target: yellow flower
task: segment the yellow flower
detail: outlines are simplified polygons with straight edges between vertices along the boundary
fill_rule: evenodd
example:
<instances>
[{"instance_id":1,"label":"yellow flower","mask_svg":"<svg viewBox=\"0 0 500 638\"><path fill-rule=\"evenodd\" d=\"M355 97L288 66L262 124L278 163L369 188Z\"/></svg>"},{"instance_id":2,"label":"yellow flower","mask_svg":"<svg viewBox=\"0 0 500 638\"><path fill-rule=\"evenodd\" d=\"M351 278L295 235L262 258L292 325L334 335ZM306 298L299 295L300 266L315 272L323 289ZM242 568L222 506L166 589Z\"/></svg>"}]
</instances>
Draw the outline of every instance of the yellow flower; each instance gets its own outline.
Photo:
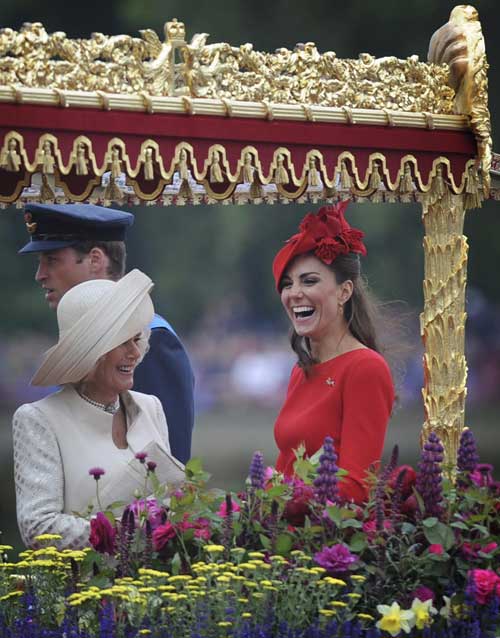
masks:
<instances>
[{"instance_id":1,"label":"yellow flower","mask_svg":"<svg viewBox=\"0 0 500 638\"><path fill-rule=\"evenodd\" d=\"M346 586L346 582L340 579L328 576L323 579L323 582L325 582L331 585L340 586Z\"/></svg>"},{"instance_id":2,"label":"yellow flower","mask_svg":"<svg viewBox=\"0 0 500 638\"><path fill-rule=\"evenodd\" d=\"M251 618L252 616L252 614L248 612L243 612L241 615L242 618Z\"/></svg>"},{"instance_id":3,"label":"yellow flower","mask_svg":"<svg viewBox=\"0 0 500 638\"><path fill-rule=\"evenodd\" d=\"M358 613L357 616L359 618L362 620L367 620L371 621L375 619L374 618L372 615L365 613Z\"/></svg>"},{"instance_id":4,"label":"yellow flower","mask_svg":"<svg viewBox=\"0 0 500 638\"><path fill-rule=\"evenodd\" d=\"M23 595L24 592L19 590L15 590L1 597L0 596L0 601L8 600L8 599L17 597Z\"/></svg>"},{"instance_id":5,"label":"yellow flower","mask_svg":"<svg viewBox=\"0 0 500 638\"><path fill-rule=\"evenodd\" d=\"M224 546L220 545L214 545L216 544L212 545L207 545L204 547L205 551L209 552L210 553L221 553L225 550Z\"/></svg>"},{"instance_id":6,"label":"yellow flower","mask_svg":"<svg viewBox=\"0 0 500 638\"><path fill-rule=\"evenodd\" d=\"M246 550L242 548L238 547L237 547L230 549L230 553L231 553L236 555L245 553Z\"/></svg>"},{"instance_id":7,"label":"yellow flower","mask_svg":"<svg viewBox=\"0 0 500 638\"><path fill-rule=\"evenodd\" d=\"M226 621L221 621L216 624L220 627L230 627L232 626L232 622Z\"/></svg>"},{"instance_id":8,"label":"yellow flower","mask_svg":"<svg viewBox=\"0 0 500 638\"><path fill-rule=\"evenodd\" d=\"M436 614L437 610L432 606L432 599L422 601L415 597L412 604L411 609L415 616L415 622L417 629L421 630L422 629L431 623L431 614Z\"/></svg>"},{"instance_id":9,"label":"yellow flower","mask_svg":"<svg viewBox=\"0 0 500 638\"><path fill-rule=\"evenodd\" d=\"M248 603L248 598L242 597L240 598L238 598L238 602L242 603L243 604Z\"/></svg>"},{"instance_id":10,"label":"yellow flower","mask_svg":"<svg viewBox=\"0 0 500 638\"><path fill-rule=\"evenodd\" d=\"M366 577L361 575L351 575L351 580L356 581L361 583L366 581Z\"/></svg>"},{"instance_id":11,"label":"yellow flower","mask_svg":"<svg viewBox=\"0 0 500 638\"><path fill-rule=\"evenodd\" d=\"M409 610L402 610L397 602L393 602L391 606L385 605L377 605L377 611L383 616L376 624L376 626L383 631L385 631L394 637L399 635L402 629L405 633L409 633L414 624L415 618L413 611Z\"/></svg>"},{"instance_id":12,"label":"yellow flower","mask_svg":"<svg viewBox=\"0 0 500 638\"><path fill-rule=\"evenodd\" d=\"M138 633L140 635L150 635L152 633L150 629L140 629Z\"/></svg>"},{"instance_id":13,"label":"yellow flower","mask_svg":"<svg viewBox=\"0 0 500 638\"><path fill-rule=\"evenodd\" d=\"M354 592L346 594L348 597L354 600L359 600L357 599L361 598L361 594Z\"/></svg>"},{"instance_id":14,"label":"yellow flower","mask_svg":"<svg viewBox=\"0 0 500 638\"><path fill-rule=\"evenodd\" d=\"M319 612L322 616L329 617L336 615L336 614L335 610L324 609L320 609Z\"/></svg>"},{"instance_id":15,"label":"yellow flower","mask_svg":"<svg viewBox=\"0 0 500 638\"><path fill-rule=\"evenodd\" d=\"M341 601L333 601L329 603L332 607L346 607L347 605L345 602Z\"/></svg>"},{"instance_id":16,"label":"yellow flower","mask_svg":"<svg viewBox=\"0 0 500 638\"><path fill-rule=\"evenodd\" d=\"M262 553L257 551L252 551L254 552L249 552L248 555L251 559L264 559L265 557L266 556Z\"/></svg>"},{"instance_id":17,"label":"yellow flower","mask_svg":"<svg viewBox=\"0 0 500 638\"><path fill-rule=\"evenodd\" d=\"M0 545L0 552L3 553L10 550L13 550L13 547L10 545Z\"/></svg>"},{"instance_id":18,"label":"yellow flower","mask_svg":"<svg viewBox=\"0 0 500 638\"><path fill-rule=\"evenodd\" d=\"M58 534L45 533L47 534L43 534L36 536L34 540L38 542L41 542L55 540L61 540L62 536Z\"/></svg>"}]
</instances>

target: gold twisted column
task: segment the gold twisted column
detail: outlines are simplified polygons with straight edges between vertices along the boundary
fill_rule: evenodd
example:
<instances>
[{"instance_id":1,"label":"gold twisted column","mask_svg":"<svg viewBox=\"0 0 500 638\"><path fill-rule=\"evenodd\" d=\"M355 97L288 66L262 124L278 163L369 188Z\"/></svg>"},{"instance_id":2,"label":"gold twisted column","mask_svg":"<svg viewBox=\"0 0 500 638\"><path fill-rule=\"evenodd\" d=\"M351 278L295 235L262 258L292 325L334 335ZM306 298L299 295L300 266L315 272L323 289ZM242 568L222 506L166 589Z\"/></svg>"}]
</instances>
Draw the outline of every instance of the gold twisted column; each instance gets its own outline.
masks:
<instances>
[{"instance_id":1,"label":"gold twisted column","mask_svg":"<svg viewBox=\"0 0 500 638\"><path fill-rule=\"evenodd\" d=\"M465 303L465 296L468 244L463 232L465 209L464 196L447 194L439 199L429 196L423 201L423 219L425 230L424 245L424 310L420 317L421 333L425 349L424 360L424 383L423 394L425 417L422 434L424 441L433 430L440 438L445 450L445 463L449 466L453 477L461 433L464 426L464 408L466 393L467 366L464 353Z\"/></svg>"}]
</instances>

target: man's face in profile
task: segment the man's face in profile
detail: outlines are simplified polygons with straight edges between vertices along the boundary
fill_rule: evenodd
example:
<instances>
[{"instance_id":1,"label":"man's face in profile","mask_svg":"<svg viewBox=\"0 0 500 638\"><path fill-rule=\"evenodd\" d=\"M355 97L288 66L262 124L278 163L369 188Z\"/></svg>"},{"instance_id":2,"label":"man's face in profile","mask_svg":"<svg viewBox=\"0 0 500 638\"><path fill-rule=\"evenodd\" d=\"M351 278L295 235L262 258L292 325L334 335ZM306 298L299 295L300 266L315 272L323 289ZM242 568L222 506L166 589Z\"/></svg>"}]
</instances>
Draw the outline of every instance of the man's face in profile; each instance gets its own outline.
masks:
<instances>
[{"instance_id":1,"label":"man's face in profile","mask_svg":"<svg viewBox=\"0 0 500 638\"><path fill-rule=\"evenodd\" d=\"M66 247L60 249L39 253L39 263L35 278L45 292L45 296L50 308L55 310L61 298L69 289L78 284L93 278L90 271L90 257L87 255L82 255L78 253L71 247Z\"/></svg>"}]
</instances>

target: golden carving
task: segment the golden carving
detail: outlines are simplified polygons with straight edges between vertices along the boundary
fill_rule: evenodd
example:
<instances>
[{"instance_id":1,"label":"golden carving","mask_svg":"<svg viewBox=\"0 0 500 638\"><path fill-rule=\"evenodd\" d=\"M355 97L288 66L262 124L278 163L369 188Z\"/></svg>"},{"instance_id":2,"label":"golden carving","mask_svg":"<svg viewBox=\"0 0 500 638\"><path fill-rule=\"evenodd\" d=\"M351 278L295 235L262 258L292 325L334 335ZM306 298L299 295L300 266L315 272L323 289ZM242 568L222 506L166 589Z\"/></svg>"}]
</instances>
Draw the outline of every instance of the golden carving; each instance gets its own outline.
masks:
<instances>
[{"instance_id":1,"label":"golden carving","mask_svg":"<svg viewBox=\"0 0 500 638\"><path fill-rule=\"evenodd\" d=\"M423 440L433 431L439 436L444 446L446 463L454 469L461 432L464 426L464 406L466 394L467 367L464 353L465 303L466 272L468 247L467 240L463 233L463 227L465 211L464 196L452 194L445 198L437 198L431 191L423 200L423 220L425 229L424 246L425 271L423 284L424 296L424 310L420 317L421 333L425 348L424 361L425 384L423 395L426 418L422 433Z\"/></svg>"},{"instance_id":2,"label":"golden carving","mask_svg":"<svg viewBox=\"0 0 500 638\"><path fill-rule=\"evenodd\" d=\"M448 23L435 32L430 41L428 57L429 62L438 64L447 63L450 69L450 86L455 90L454 113L470 115L471 125L477 140L483 178L483 189L485 197L489 196L490 180L489 174L492 158L492 148L490 114L488 108L488 86L487 73L488 65L486 57L484 40L478 14L472 6L460 5L453 9Z\"/></svg>"},{"instance_id":3,"label":"golden carving","mask_svg":"<svg viewBox=\"0 0 500 638\"><path fill-rule=\"evenodd\" d=\"M70 39L62 31L48 34L41 23L27 23L18 31L8 28L0 29L0 86L51 88L59 90L98 91L121 94L141 94L151 108L151 96L162 95L213 98L267 103L269 116L273 117L273 103L345 107L346 117L353 119L351 109L385 109L387 113L399 111L449 114L453 112L454 92L448 85L449 66L423 63L414 55L403 61L394 57L376 58L367 53L361 53L358 59L339 59L332 50L321 54L313 42L297 45L293 51L283 47L272 53L255 51L250 43L235 47L225 43L207 44L208 33L195 34L189 43L185 39L185 25L174 19L165 25L165 41L161 41L153 30L142 30L139 38L126 35L112 36L95 33L88 39Z\"/></svg>"}]
</instances>

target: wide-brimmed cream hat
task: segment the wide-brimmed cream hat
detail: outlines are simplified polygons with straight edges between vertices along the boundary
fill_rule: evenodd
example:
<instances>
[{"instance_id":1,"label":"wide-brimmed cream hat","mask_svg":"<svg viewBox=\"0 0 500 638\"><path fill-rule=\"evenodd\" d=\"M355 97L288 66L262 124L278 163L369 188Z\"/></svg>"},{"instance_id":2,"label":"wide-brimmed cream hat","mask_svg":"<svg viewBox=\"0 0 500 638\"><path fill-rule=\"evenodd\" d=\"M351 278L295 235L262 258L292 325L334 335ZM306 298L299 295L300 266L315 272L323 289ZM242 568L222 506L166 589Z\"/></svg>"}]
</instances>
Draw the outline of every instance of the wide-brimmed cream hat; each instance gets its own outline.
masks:
<instances>
[{"instance_id":1,"label":"wide-brimmed cream hat","mask_svg":"<svg viewBox=\"0 0 500 638\"><path fill-rule=\"evenodd\" d=\"M48 386L79 382L90 372L101 356L145 330L153 318L154 310L149 292L153 286L151 278L135 268L118 282L107 280L92 280L84 282L72 288L63 295L57 309L57 317L59 329L59 342L46 352L42 363L31 381L31 385Z\"/></svg>"}]
</instances>

